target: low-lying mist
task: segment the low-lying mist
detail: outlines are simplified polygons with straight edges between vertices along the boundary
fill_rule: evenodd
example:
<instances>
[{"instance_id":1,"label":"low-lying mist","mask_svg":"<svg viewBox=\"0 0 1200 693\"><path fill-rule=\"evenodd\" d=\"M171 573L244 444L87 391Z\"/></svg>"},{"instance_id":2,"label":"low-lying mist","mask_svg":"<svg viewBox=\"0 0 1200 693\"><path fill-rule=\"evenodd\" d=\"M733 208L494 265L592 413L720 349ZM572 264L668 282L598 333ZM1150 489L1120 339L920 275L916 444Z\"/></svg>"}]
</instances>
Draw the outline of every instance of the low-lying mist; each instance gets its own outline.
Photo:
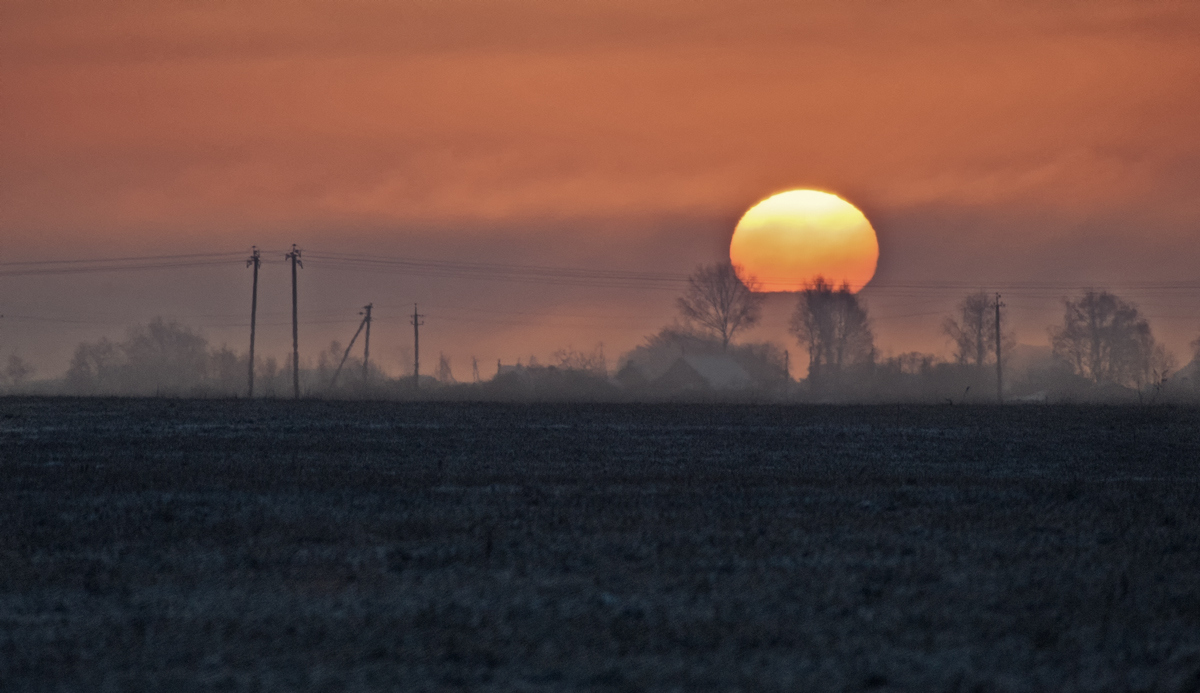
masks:
<instances>
[{"instance_id":1,"label":"low-lying mist","mask_svg":"<svg viewBox=\"0 0 1200 693\"><path fill-rule=\"evenodd\" d=\"M646 338L642 345L612 360L599 344L590 350L558 349L544 363L533 357L513 364L457 364L457 370L446 355L428 356L419 378L387 375L371 361L364 370L361 351L351 354L337 341L316 356L301 356L298 378L300 397L346 399L549 401L726 401L818 403L882 403L1107 402L1200 402L1200 372L1195 359L1179 370L1150 369L1146 374L1118 377L1115 369L1094 374L1056 348L1006 343L998 376L994 355L977 361L944 359L915 351L881 359L872 351L864 358L814 369L813 358L804 377L792 376L804 368L779 344L731 342L728 346L701 331L679 323ZM66 373L41 378L15 356L0 373L5 393L80 396L146 396L196 398L245 398L249 390L249 355L212 344L198 331L177 322L159 319L130 328L120 342L105 338L79 343ZM294 397L291 355L256 358L253 395L263 398Z\"/></svg>"}]
</instances>

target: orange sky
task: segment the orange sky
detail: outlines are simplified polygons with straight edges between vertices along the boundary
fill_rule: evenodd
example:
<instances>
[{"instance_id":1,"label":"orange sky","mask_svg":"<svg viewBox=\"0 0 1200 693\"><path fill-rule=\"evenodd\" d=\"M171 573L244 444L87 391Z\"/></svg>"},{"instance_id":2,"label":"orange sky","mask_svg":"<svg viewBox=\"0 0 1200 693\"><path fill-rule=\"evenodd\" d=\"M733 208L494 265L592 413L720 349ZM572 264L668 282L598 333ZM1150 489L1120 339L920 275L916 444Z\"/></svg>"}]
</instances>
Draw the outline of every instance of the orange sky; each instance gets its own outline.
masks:
<instances>
[{"instance_id":1,"label":"orange sky","mask_svg":"<svg viewBox=\"0 0 1200 693\"><path fill-rule=\"evenodd\" d=\"M439 258L688 272L697 262L716 260L740 213L767 194L798 186L833 190L865 210L881 237L880 281L1074 281L1097 284L1195 278L1200 256L1200 5L1191 2L845 2L467 1L70 2L7 0L0 11L0 254L20 259L287 245ZM451 294L484 310L487 298L531 314L505 328L465 320L446 328L447 342L477 341L484 358L506 358L604 338L617 353L672 316L670 295L649 307L641 297L569 291L553 297L522 287L424 285L379 285L401 303ZM160 313L184 317L241 311L242 292L151 290L168 278L103 279L112 294L103 305L78 304L78 292L99 295L94 276L40 285L3 280L0 311L109 312L116 326ZM878 331L898 350L943 348L933 322L879 322ZM331 281L319 290L330 311L371 301L373 284ZM1050 296L1046 308L1029 308L1022 341L1045 342L1044 324L1058 315ZM918 313L922 309L867 288L876 315ZM598 328L537 320L536 316L571 314L618 316ZM1147 310L1175 317L1197 312L1192 294ZM1200 325L1173 317L1155 328L1181 342ZM240 273L216 279L200 273L191 285L237 283ZM619 327L623 315L646 316L637 327Z\"/></svg>"}]
</instances>

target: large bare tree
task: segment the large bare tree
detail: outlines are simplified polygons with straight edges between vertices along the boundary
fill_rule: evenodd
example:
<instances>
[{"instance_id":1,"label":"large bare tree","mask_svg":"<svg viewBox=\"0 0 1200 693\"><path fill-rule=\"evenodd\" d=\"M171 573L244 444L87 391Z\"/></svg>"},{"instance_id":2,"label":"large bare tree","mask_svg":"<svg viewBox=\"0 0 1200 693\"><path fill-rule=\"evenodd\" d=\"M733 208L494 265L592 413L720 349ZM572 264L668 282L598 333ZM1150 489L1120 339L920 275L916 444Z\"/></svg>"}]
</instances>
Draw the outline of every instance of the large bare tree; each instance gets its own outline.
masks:
<instances>
[{"instance_id":1,"label":"large bare tree","mask_svg":"<svg viewBox=\"0 0 1200 693\"><path fill-rule=\"evenodd\" d=\"M698 327L721 341L723 349L727 349L735 334L756 324L760 316L763 295L755 292L759 284L754 276L745 277L740 266L725 262L700 267L688 278L688 287L684 295L677 300L677 306L684 319L690 324Z\"/></svg>"},{"instance_id":2,"label":"large bare tree","mask_svg":"<svg viewBox=\"0 0 1200 693\"><path fill-rule=\"evenodd\" d=\"M1156 343L1147 320L1141 316L1136 306L1106 291L1089 290L1075 299L1064 299L1065 311L1063 324L1049 330L1055 355L1064 360L1079 374L1097 383L1113 383L1123 385L1140 386L1156 376L1161 378L1171 366L1171 357L1162 346Z\"/></svg>"},{"instance_id":3,"label":"large bare tree","mask_svg":"<svg viewBox=\"0 0 1200 693\"><path fill-rule=\"evenodd\" d=\"M996 316L994 299L983 291L967 295L958 306L955 314L947 317L943 324L943 331L953 340L955 347L954 358L957 363L963 365L973 365L980 368L989 363L994 364L996 353ZM1003 331L1007 319L1006 313L1002 308L1000 317L1001 321L1001 348L1005 351L1011 350L1016 344L1015 334Z\"/></svg>"},{"instance_id":4,"label":"large bare tree","mask_svg":"<svg viewBox=\"0 0 1200 693\"><path fill-rule=\"evenodd\" d=\"M809 353L809 381L817 387L823 386L830 378L836 378L846 367L870 363L875 359L874 341L866 309L845 283L836 289L822 277L818 278L801 292L791 322L791 331Z\"/></svg>"}]
</instances>

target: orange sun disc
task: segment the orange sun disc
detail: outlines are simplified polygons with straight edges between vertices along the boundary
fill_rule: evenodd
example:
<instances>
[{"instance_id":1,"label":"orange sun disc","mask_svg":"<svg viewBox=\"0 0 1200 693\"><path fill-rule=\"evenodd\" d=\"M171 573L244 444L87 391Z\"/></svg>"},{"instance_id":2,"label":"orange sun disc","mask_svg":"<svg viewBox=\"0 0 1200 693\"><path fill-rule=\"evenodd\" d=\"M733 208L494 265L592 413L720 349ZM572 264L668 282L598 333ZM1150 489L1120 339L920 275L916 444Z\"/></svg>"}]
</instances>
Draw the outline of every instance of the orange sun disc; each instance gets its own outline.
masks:
<instances>
[{"instance_id":1,"label":"orange sun disc","mask_svg":"<svg viewBox=\"0 0 1200 693\"><path fill-rule=\"evenodd\" d=\"M758 290L766 292L799 291L819 277L838 287L846 282L853 293L861 290L874 276L879 253L878 241L874 230L862 212L848 202L833 194L812 190L794 190L774 195L758 203L745 213L735 228L730 248L730 260L741 267L745 276L755 276L761 285Z\"/></svg>"}]
</instances>

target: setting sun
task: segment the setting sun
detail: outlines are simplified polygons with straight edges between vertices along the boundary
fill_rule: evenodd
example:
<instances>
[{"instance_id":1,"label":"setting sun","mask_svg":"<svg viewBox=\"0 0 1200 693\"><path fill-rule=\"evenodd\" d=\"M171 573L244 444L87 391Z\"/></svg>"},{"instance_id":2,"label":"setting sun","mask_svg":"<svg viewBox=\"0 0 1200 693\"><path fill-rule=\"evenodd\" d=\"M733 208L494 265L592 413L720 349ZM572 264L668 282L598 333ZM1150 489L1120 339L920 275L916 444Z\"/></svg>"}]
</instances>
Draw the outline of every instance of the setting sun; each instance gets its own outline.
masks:
<instances>
[{"instance_id":1,"label":"setting sun","mask_svg":"<svg viewBox=\"0 0 1200 693\"><path fill-rule=\"evenodd\" d=\"M861 211L836 195L812 190L794 190L770 196L747 211L737 225L730 246L730 260L740 266L747 275L755 276L761 284L761 291L799 291L820 275L838 287L845 281L854 293L860 290L873 278L879 253L875 231Z\"/></svg>"}]
</instances>

